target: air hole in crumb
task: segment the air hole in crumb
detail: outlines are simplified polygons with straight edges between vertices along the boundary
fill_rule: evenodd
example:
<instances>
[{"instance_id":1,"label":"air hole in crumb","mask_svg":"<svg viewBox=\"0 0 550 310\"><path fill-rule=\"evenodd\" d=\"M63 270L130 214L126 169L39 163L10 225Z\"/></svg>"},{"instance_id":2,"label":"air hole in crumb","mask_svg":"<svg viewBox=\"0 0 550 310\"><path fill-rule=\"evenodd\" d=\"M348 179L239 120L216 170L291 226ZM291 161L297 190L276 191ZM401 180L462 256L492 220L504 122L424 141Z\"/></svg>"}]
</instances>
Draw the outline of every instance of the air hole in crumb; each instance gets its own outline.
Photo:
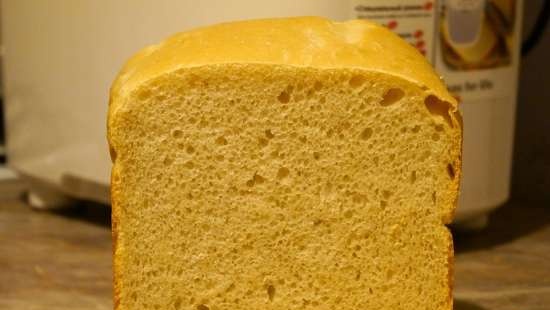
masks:
<instances>
[{"instance_id":1,"label":"air hole in crumb","mask_svg":"<svg viewBox=\"0 0 550 310\"><path fill-rule=\"evenodd\" d=\"M278 171L277 176L278 179L282 179L286 178L289 174L289 169L285 167L281 167Z\"/></svg>"},{"instance_id":2,"label":"air hole in crumb","mask_svg":"<svg viewBox=\"0 0 550 310\"><path fill-rule=\"evenodd\" d=\"M194 147L189 145L188 147L187 145L186 152L189 154L193 154L195 151Z\"/></svg>"},{"instance_id":3,"label":"air hole in crumb","mask_svg":"<svg viewBox=\"0 0 550 310\"><path fill-rule=\"evenodd\" d=\"M453 114L455 118L455 119L459 125L460 126L462 127L463 125L463 119L461 114L459 110L457 110L453 112Z\"/></svg>"},{"instance_id":4,"label":"air hole in crumb","mask_svg":"<svg viewBox=\"0 0 550 310\"><path fill-rule=\"evenodd\" d=\"M257 184L262 184L265 182L265 178L260 175L256 173L254 175L251 179L246 182L246 185L249 187L251 187Z\"/></svg>"},{"instance_id":5,"label":"air hole in crumb","mask_svg":"<svg viewBox=\"0 0 550 310\"><path fill-rule=\"evenodd\" d=\"M307 142L307 138L305 136L301 136L299 139L300 142L305 144Z\"/></svg>"},{"instance_id":6,"label":"air hole in crumb","mask_svg":"<svg viewBox=\"0 0 550 310\"><path fill-rule=\"evenodd\" d=\"M429 150L427 150L421 154L420 160L423 161L429 158L430 156L431 155Z\"/></svg>"},{"instance_id":7,"label":"air hole in crumb","mask_svg":"<svg viewBox=\"0 0 550 310\"><path fill-rule=\"evenodd\" d=\"M173 159L169 157L165 157L164 161L163 159L163 164L167 166L172 164L173 163Z\"/></svg>"},{"instance_id":8,"label":"air hole in crumb","mask_svg":"<svg viewBox=\"0 0 550 310\"><path fill-rule=\"evenodd\" d=\"M276 291L274 286L272 285L268 285L267 288L268 299L271 301L273 301L274 297L275 297L275 293Z\"/></svg>"},{"instance_id":9,"label":"air hole in crumb","mask_svg":"<svg viewBox=\"0 0 550 310\"><path fill-rule=\"evenodd\" d=\"M436 192L433 192L432 195L432 200L435 205L436 202Z\"/></svg>"},{"instance_id":10,"label":"air hole in crumb","mask_svg":"<svg viewBox=\"0 0 550 310\"><path fill-rule=\"evenodd\" d=\"M217 143L215 144L222 145L227 145L228 143L228 142L225 137L221 136L217 138L216 138L215 142Z\"/></svg>"},{"instance_id":11,"label":"air hole in crumb","mask_svg":"<svg viewBox=\"0 0 550 310\"><path fill-rule=\"evenodd\" d=\"M455 178L455 171L453 165L449 163L447 166L447 171L450 178L453 179Z\"/></svg>"},{"instance_id":12,"label":"air hole in crumb","mask_svg":"<svg viewBox=\"0 0 550 310\"><path fill-rule=\"evenodd\" d=\"M177 139L181 138L183 135L183 131L179 129L176 129L172 131L172 136Z\"/></svg>"},{"instance_id":13,"label":"air hole in crumb","mask_svg":"<svg viewBox=\"0 0 550 310\"><path fill-rule=\"evenodd\" d=\"M322 89L323 85L320 81L316 81L314 84L314 88L316 91L320 91Z\"/></svg>"},{"instance_id":14,"label":"air hole in crumb","mask_svg":"<svg viewBox=\"0 0 550 310\"><path fill-rule=\"evenodd\" d=\"M265 134L268 139L270 139L274 138L274 134L270 131L272 130L267 129L266 131L265 129Z\"/></svg>"},{"instance_id":15,"label":"air hole in crumb","mask_svg":"<svg viewBox=\"0 0 550 310\"><path fill-rule=\"evenodd\" d=\"M366 140L368 140L373 134L373 130L371 128L368 128L364 129L361 133L361 139Z\"/></svg>"},{"instance_id":16,"label":"air hole in crumb","mask_svg":"<svg viewBox=\"0 0 550 310\"><path fill-rule=\"evenodd\" d=\"M441 125L436 125L435 128L436 131L440 132L444 130L444 127Z\"/></svg>"},{"instance_id":17,"label":"air hole in crumb","mask_svg":"<svg viewBox=\"0 0 550 310\"><path fill-rule=\"evenodd\" d=\"M425 98L424 102L426 107L431 114L434 115L443 117L444 119L450 127L453 127L453 123L451 117L449 113L451 106L451 104L447 102L440 99L434 95L430 95Z\"/></svg>"},{"instance_id":18,"label":"air hole in crumb","mask_svg":"<svg viewBox=\"0 0 550 310\"><path fill-rule=\"evenodd\" d=\"M313 152L313 156L315 160L319 160L320 159L320 155L319 152Z\"/></svg>"},{"instance_id":19,"label":"air hole in crumb","mask_svg":"<svg viewBox=\"0 0 550 310\"><path fill-rule=\"evenodd\" d=\"M205 128L207 125L207 124L206 120L202 119L198 122L200 123L197 125L201 128Z\"/></svg>"},{"instance_id":20,"label":"air hole in crumb","mask_svg":"<svg viewBox=\"0 0 550 310\"><path fill-rule=\"evenodd\" d=\"M268 145L268 143L269 143L267 139L263 138L259 138L258 142L260 146L260 147L264 147Z\"/></svg>"},{"instance_id":21,"label":"air hole in crumb","mask_svg":"<svg viewBox=\"0 0 550 310\"><path fill-rule=\"evenodd\" d=\"M392 193L393 192L385 190L381 192L383 193L382 194L385 199L389 199L391 197Z\"/></svg>"},{"instance_id":22,"label":"air hole in crumb","mask_svg":"<svg viewBox=\"0 0 550 310\"><path fill-rule=\"evenodd\" d=\"M201 304L199 305L197 305L196 309L199 310L210 310L210 309L207 305Z\"/></svg>"},{"instance_id":23,"label":"air hole in crumb","mask_svg":"<svg viewBox=\"0 0 550 310\"><path fill-rule=\"evenodd\" d=\"M388 106L393 104L397 102L403 98L404 96L404 91L398 88L390 88L383 96L383 98L379 105L386 106Z\"/></svg>"},{"instance_id":24,"label":"air hole in crumb","mask_svg":"<svg viewBox=\"0 0 550 310\"><path fill-rule=\"evenodd\" d=\"M413 127L412 130L414 133L418 133L420 131L421 127L418 125L417 125Z\"/></svg>"},{"instance_id":25,"label":"air hole in crumb","mask_svg":"<svg viewBox=\"0 0 550 310\"><path fill-rule=\"evenodd\" d=\"M194 167L194 165L192 161L189 161L185 163L184 166L185 167L189 169L193 169Z\"/></svg>"},{"instance_id":26,"label":"air hole in crumb","mask_svg":"<svg viewBox=\"0 0 550 310\"><path fill-rule=\"evenodd\" d=\"M176 298L176 299L174 303L174 307L177 309L180 309L182 302L182 301L181 297L180 297Z\"/></svg>"},{"instance_id":27,"label":"air hole in crumb","mask_svg":"<svg viewBox=\"0 0 550 310\"><path fill-rule=\"evenodd\" d=\"M358 88L363 85L366 81L366 77L365 77L361 75L356 75L352 77L351 78L349 81L349 85L353 88Z\"/></svg>"},{"instance_id":28,"label":"air hole in crumb","mask_svg":"<svg viewBox=\"0 0 550 310\"><path fill-rule=\"evenodd\" d=\"M346 130L350 128L351 126L351 124L349 122L345 121L343 122L342 122L340 126L341 126L342 129Z\"/></svg>"},{"instance_id":29,"label":"air hole in crumb","mask_svg":"<svg viewBox=\"0 0 550 310\"><path fill-rule=\"evenodd\" d=\"M255 174L253 178L255 184L263 184L265 182L265 178L258 174Z\"/></svg>"},{"instance_id":30,"label":"air hole in crumb","mask_svg":"<svg viewBox=\"0 0 550 310\"><path fill-rule=\"evenodd\" d=\"M188 79L188 83L192 85L194 85L200 82L200 77L195 74L191 74L187 77Z\"/></svg>"},{"instance_id":31,"label":"air hole in crumb","mask_svg":"<svg viewBox=\"0 0 550 310\"><path fill-rule=\"evenodd\" d=\"M115 148L109 147L109 151L111 158L113 162L116 160L117 156L117 154L115 150L113 149Z\"/></svg>"},{"instance_id":32,"label":"air hole in crumb","mask_svg":"<svg viewBox=\"0 0 550 310\"><path fill-rule=\"evenodd\" d=\"M361 276L361 271L357 271L356 275L355 280L358 280L356 281L360 280Z\"/></svg>"},{"instance_id":33,"label":"air hole in crumb","mask_svg":"<svg viewBox=\"0 0 550 310\"><path fill-rule=\"evenodd\" d=\"M433 141L439 141L440 137L438 133L433 133L431 137Z\"/></svg>"},{"instance_id":34,"label":"air hole in crumb","mask_svg":"<svg viewBox=\"0 0 550 310\"><path fill-rule=\"evenodd\" d=\"M416 171L412 171L411 174L410 179L410 183L412 184L413 182L414 184L417 178Z\"/></svg>"},{"instance_id":35,"label":"air hole in crumb","mask_svg":"<svg viewBox=\"0 0 550 310\"><path fill-rule=\"evenodd\" d=\"M382 201L384 200L380 201L380 206L384 208L385 207L387 206L387 201Z\"/></svg>"},{"instance_id":36,"label":"air hole in crumb","mask_svg":"<svg viewBox=\"0 0 550 310\"><path fill-rule=\"evenodd\" d=\"M344 212L344 217L347 218L351 218L353 216L353 212L352 210L348 210Z\"/></svg>"},{"instance_id":37,"label":"air hole in crumb","mask_svg":"<svg viewBox=\"0 0 550 310\"><path fill-rule=\"evenodd\" d=\"M140 100L146 100L150 98L152 94L153 93L149 90L145 90L140 92L139 91L138 98Z\"/></svg>"},{"instance_id":38,"label":"air hole in crumb","mask_svg":"<svg viewBox=\"0 0 550 310\"><path fill-rule=\"evenodd\" d=\"M354 203L358 203L358 204L363 202L366 201L366 196L361 194L354 194L352 200Z\"/></svg>"},{"instance_id":39,"label":"air hole in crumb","mask_svg":"<svg viewBox=\"0 0 550 310\"><path fill-rule=\"evenodd\" d=\"M286 91L282 91L277 98L279 102L285 104L289 102L290 100L290 94Z\"/></svg>"}]
</instances>

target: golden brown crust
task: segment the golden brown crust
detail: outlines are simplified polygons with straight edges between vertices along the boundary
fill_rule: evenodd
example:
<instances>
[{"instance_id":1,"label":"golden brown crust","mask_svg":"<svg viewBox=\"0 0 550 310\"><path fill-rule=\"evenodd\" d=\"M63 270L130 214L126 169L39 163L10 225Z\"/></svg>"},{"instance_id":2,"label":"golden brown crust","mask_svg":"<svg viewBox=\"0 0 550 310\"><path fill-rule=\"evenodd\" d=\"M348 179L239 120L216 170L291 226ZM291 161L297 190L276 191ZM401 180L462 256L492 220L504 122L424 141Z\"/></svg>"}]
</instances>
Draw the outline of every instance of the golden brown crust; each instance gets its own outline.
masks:
<instances>
[{"instance_id":1,"label":"golden brown crust","mask_svg":"<svg viewBox=\"0 0 550 310\"><path fill-rule=\"evenodd\" d=\"M448 289L449 287L448 303L449 307L448 310L452 310L453 308L453 303L454 269L454 247L453 238L451 233L449 229L448 231L449 240L448 261Z\"/></svg>"},{"instance_id":2,"label":"golden brown crust","mask_svg":"<svg viewBox=\"0 0 550 310\"><path fill-rule=\"evenodd\" d=\"M114 289L113 294L113 301L115 310L119 309L120 299L120 291L119 262L118 257L116 254L118 246L118 236L119 238L118 229L118 210L119 206L117 190L118 189L117 172L113 169L111 176L111 207L112 212L111 214L112 236L113 268L113 285Z\"/></svg>"},{"instance_id":3,"label":"golden brown crust","mask_svg":"<svg viewBox=\"0 0 550 310\"><path fill-rule=\"evenodd\" d=\"M453 220L456 210L458 206L458 199L460 190L460 186L462 175L462 164L463 142L463 122L461 113L458 109L452 113L454 119L456 123L460 128L459 133L454 152L456 156L454 161L452 162L452 166L454 170L454 179L452 185L453 189L452 190L453 200L449 212L448 216L444 219L443 224L450 224Z\"/></svg>"},{"instance_id":4,"label":"golden brown crust","mask_svg":"<svg viewBox=\"0 0 550 310\"><path fill-rule=\"evenodd\" d=\"M461 180L462 178L462 167L463 145L463 119L460 111L458 109L453 113L456 120L460 127L460 135L458 143L459 143L459 148L457 152L457 157L454 163L455 171L456 192L455 196L454 205L452 211L448 220L445 224L450 224L454 217L456 210L458 206Z\"/></svg>"},{"instance_id":5,"label":"golden brown crust","mask_svg":"<svg viewBox=\"0 0 550 310\"><path fill-rule=\"evenodd\" d=\"M462 164L463 142L463 120L460 111L457 109L453 114L454 118L460 127L460 134L458 144L457 156L453 165L455 168L455 180L454 180L456 188L454 192L455 198L449 217L445 222L445 224L450 224L454 218L454 214L458 205L458 200L460 189L460 182L462 175ZM453 310L454 269L454 243L452 234L449 228L446 228L448 232L449 242L448 256L447 260L448 266L448 286L449 290L448 303L449 307L448 310Z\"/></svg>"},{"instance_id":6,"label":"golden brown crust","mask_svg":"<svg viewBox=\"0 0 550 310\"><path fill-rule=\"evenodd\" d=\"M454 217L454 213L458 205L458 200L460 189L460 182L462 175L462 165L463 143L463 119L460 111L457 109L453 114L454 118L459 126L460 127L460 131L458 155L454 163L455 171L456 175L455 176L456 187L455 198L452 210L452 213L446 224L450 223ZM451 231L447 227L449 239L448 260L448 280L449 294L448 298L449 310L453 310L453 300L454 278L454 243Z\"/></svg>"},{"instance_id":7,"label":"golden brown crust","mask_svg":"<svg viewBox=\"0 0 550 310\"><path fill-rule=\"evenodd\" d=\"M319 17L297 17L293 18L255 20L225 23L197 29L177 34L156 45L145 48L132 57L120 72L112 87L111 94L113 99L110 108L110 115L125 101L119 99L130 93L145 81L178 69L220 64L237 63L272 64L292 66L320 68L352 68L380 72L400 77L422 87L431 89L437 97L451 104L456 111L457 102L448 92L444 84L424 57L414 48L386 28L365 20L353 20L345 22L335 22Z\"/></svg>"}]
</instances>

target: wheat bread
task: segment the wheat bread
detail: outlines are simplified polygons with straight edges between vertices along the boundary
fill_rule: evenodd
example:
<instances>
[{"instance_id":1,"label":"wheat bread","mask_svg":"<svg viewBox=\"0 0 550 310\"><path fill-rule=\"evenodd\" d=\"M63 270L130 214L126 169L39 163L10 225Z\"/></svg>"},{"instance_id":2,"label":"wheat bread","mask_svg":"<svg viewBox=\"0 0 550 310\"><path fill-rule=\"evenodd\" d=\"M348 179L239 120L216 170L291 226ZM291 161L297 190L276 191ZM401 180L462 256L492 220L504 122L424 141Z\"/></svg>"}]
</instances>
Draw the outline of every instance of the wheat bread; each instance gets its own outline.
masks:
<instances>
[{"instance_id":1,"label":"wheat bread","mask_svg":"<svg viewBox=\"0 0 550 310\"><path fill-rule=\"evenodd\" d=\"M138 53L126 64L112 87L108 126L108 134L113 162L112 197L114 253L115 310L180 309L215 310L230 309L452 309L452 239L446 225L451 221L457 198L460 175L461 123L456 102L426 60L413 48L386 29L366 21L335 22L315 17L259 20L221 24L181 33Z\"/></svg>"}]
</instances>

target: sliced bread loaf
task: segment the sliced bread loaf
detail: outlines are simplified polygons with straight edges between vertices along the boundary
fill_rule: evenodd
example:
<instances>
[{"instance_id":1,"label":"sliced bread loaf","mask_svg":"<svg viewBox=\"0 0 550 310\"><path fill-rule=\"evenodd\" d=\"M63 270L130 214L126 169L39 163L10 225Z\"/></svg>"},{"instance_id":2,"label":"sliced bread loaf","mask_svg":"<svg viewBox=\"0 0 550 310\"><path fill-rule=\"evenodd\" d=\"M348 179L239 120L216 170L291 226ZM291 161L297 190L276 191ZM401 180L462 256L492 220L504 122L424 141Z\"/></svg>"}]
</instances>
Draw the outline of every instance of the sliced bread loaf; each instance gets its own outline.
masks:
<instances>
[{"instance_id":1,"label":"sliced bread loaf","mask_svg":"<svg viewBox=\"0 0 550 310\"><path fill-rule=\"evenodd\" d=\"M112 187L114 254L115 308L119 310L178 309L210 310L237 309L451 309L452 238L445 224L450 223L456 203L460 172L461 125L456 103L425 59L413 48L386 29L366 21L333 22L317 17L247 21L222 24L178 34L161 43L144 49L129 61L112 87L108 126L113 162Z\"/></svg>"}]
</instances>

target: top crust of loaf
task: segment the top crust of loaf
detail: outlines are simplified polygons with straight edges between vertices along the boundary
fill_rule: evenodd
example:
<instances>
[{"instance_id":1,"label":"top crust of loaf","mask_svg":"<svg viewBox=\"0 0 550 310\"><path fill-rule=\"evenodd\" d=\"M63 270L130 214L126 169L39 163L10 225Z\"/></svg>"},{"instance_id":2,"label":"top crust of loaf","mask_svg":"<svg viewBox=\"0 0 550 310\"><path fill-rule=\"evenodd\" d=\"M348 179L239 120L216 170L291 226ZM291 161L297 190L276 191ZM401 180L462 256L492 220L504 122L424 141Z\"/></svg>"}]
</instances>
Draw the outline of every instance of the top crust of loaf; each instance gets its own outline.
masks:
<instances>
[{"instance_id":1,"label":"top crust of loaf","mask_svg":"<svg viewBox=\"0 0 550 310\"><path fill-rule=\"evenodd\" d=\"M450 95L441 79L422 55L414 48L386 28L372 22L361 20L352 20L345 22L335 22L321 17L297 17L293 18L265 19L224 23L175 34L161 43L144 48L128 61L114 82L111 93L112 110L122 102L114 98L128 93L147 80L178 69L210 65L234 63L250 63L283 65L320 68L350 68L381 72L400 77L424 88L430 89L440 99L450 103L456 111L457 107L456 100Z\"/></svg>"}]
</instances>

